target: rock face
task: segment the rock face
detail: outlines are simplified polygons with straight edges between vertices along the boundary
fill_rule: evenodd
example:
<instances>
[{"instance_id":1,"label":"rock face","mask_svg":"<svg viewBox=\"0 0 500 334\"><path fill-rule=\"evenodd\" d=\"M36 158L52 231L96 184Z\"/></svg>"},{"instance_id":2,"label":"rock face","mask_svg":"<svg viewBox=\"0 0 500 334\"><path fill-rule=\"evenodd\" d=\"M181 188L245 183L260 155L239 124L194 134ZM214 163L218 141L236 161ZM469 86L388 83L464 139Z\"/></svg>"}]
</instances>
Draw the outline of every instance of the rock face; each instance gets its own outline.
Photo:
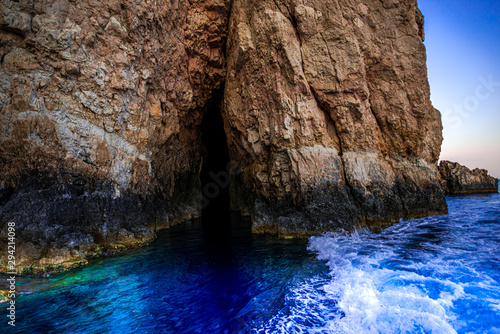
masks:
<instances>
[{"instance_id":1,"label":"rock face","mask_svg":"<svg viewBox=\"0 0 500 334\"><path fill-rule=\"evenodd\" d=\"M101 253L145 243L154 238L154 231L201 214L203 194L200 172L205 153L200 124L213 96L224 86L220 104L231 161L231 207L253 217L255 233L310 234L340 228L367 226L377 229L400 219L446 212L446 203L438 181L436 166L442 140L440 114L431 106L426 75L423 18L415 1L325 0L300 1L288 0L197 0L121 1L4 0L0 4L0 266L7 271L7 222L16 222L18 271L39 272L76 266Z\"/></svg>"},{"instance_id":2,"label":"rock face","mask_svg":"<svg viewBox=\"0 0 500 334\"><path fill-rule=\"evenodd\" d=\"M153 2L112 0L106 1L26 0L22 1L1 1L0 6L0 195L1 265L7 265L4 249L8 221L16 222L18 268L35 271L62 264L77 265L88 257L106 250L147 242L153 238L155 229L169 226L177 221L199 215L201 196L199 174L203 151L199 129L204 109L214 90L220 87L225 77L225 60L224 51L229 13L226 1L213 0L203 1L162 0Z\"/></svg>"},{"instance_id":3,"label":"rock face","mask_svg":"<svg viewBox=\"0 0 500 334\"><path fill-rule=\"evenodd\" d=\"M484 193L498 193L498 179L490 176L487 170L478 168L471 170L465 166L459 164L459 163L448 161L441 161L438 168L441 185L445 193L450 194Z\"/></svg>"},{"instance_id":4,"label":"rock face","mask_svg":"<svg viewBox=\"0 0 500 334\"><path fill-rule=\"evenodd\" d=\"M426 71L426 56L423 41L423 19L415 1L336 1L312 0L307 2L290 0L263 1L235 0L229 26L227 79L225 85L224 114L232 159L240 164L234 179L233 201L235 206L254 215L254 231L303 234L361 225L377 227L400 219L446 212L446 203L437 179L436 165L442 140L440 114L431 106Z\"/></svg>"}]
</instances>

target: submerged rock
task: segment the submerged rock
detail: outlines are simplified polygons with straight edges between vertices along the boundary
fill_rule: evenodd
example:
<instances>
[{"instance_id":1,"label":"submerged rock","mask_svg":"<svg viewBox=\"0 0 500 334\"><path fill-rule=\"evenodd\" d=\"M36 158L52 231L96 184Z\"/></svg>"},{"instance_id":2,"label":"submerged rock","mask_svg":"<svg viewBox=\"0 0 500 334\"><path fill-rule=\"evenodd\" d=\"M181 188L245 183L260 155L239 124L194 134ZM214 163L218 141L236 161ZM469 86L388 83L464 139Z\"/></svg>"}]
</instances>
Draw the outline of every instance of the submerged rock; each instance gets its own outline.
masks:
<instances>
[{"instance_id":1,"label":"submerged rock","mask_svg":"<svg viewBox=\"0 0 500 334\"><path fill-rule=\"evenodd\" d=\"M442 139L440 113L431 105L426 74L423 19L415 1L316 0L306 3L296 0L224 0L136 2L127 0L98 2L44 0L1 3L0 39L0 245L6 250L8 222L16 222L17 272L43 272L44 268L59 270L84 264L87 258L100 255L102 249L134 247L152 241L157 230L200 215L207 190L199 179L205 152L201 131L202 120L209 105L220 105L230 157L230 191L232 208L252 216L254 232L301 235L365 225L377 230L401 219L447 212L436 169ZM7 271L7 252L0 253L0 270ZM219 101L214 101L223 87L224 93Z\"/></svg>"},{"instance_id":2,"label":"submerged rock","mask_svg":"<svg viewBox=\"0 0 500 334\"><path fill-rule=\"evenodd\" d=\"M445 193L450 194L484 193L494 193L498 192L498 179L489 175L487 170L478 168L471 170L467 167L455 162L447 161L441 161L439 165L439 174L442 187Z\"/></svg>"}]
</instances>

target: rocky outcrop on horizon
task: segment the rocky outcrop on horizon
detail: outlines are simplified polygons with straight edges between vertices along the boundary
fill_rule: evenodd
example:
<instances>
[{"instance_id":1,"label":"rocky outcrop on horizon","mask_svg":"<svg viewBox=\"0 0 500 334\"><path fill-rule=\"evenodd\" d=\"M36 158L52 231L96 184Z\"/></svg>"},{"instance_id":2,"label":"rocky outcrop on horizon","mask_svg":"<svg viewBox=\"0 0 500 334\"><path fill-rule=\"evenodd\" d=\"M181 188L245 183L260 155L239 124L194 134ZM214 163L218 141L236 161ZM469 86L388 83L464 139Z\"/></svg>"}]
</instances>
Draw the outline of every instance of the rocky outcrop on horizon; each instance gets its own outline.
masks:
<instances>
[{"instance_id":1,"label":"rocky outcrop on horizon","mask_svg":"<svg viewBox=\"0 0 500 334\"><path fill-rule=\"evenodd\" d=\"M442 141L440 113L430 105L422 15L415 1L327 0L300 1L290 0L225 0L95 1L30 0L0 2L0 243L5 250L8 222L16 222L18 271L31 272L57 271L82 264L90 257L146 243L153 239L157 230L199 215L203 206L200 172L205 153L200 126L209 104L220 104L231 162L231 208L252 216L254 232L288 235L308 235L338 229L366 226L377 230L401 219L444 213L447 209L436 167ZM0 254L0 266L6 271L7 253ZM224 95L214 102L222 88Z\"/></svg>"},{"instance_id":2,"label":"rocky outcrop on horizon","mask_svg":"<svg viewBox=\"0 0 500 334\"><path fill-rule=\"evenodd\" d=\"M447 194L457 194L480 193L498 193L498 179L489 175L487 170L477 168L470 170L469 168L458 163L444 160L440 162L438 169L439 171L440 180L443 191Z\"/></svg>"}]
</instances>

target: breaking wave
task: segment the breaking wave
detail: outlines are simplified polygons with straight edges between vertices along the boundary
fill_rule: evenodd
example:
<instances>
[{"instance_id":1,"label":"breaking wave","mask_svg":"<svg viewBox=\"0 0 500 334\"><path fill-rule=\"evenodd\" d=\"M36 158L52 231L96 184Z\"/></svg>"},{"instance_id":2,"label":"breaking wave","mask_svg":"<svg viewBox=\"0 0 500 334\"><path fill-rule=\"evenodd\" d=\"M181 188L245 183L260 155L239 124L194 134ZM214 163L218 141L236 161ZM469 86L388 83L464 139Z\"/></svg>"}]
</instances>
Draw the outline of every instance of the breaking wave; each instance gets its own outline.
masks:
<instances>
[{"instance_id":1,"label":"breaking wave","mask_svg":"<svg viewBox=\"0 0 500 334\"><path fill-rule=\"evenodd\" d=\"M481 333L500 333L500 204L499 195L489 196L457 197L449 199L450 215L433 217L401 222L379 234L362 233L342 234L328 234L311 238L309 244L309 250L316 253L319 260L324 261L328 268L329 274L316 275L290 287L283 309L267 322L260 325L256 332L273 333Z\"/></svg>"}]
</instances>

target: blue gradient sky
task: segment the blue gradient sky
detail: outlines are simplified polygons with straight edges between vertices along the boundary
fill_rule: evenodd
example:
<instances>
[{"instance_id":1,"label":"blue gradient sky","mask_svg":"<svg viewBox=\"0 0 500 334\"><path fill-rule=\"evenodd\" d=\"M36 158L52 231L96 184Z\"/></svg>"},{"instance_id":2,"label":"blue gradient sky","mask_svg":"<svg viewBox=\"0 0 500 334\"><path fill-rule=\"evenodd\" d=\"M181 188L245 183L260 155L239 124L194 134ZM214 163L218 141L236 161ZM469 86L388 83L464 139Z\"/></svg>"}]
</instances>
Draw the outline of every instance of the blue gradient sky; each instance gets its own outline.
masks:
<instances>
[{"instance_id":1,"label":"blue gradient sky","mask_svg":"<svg viewBox=\"0 0 500 334\"><path fill-rule=\"evenodd\" d=\"M431 99L435 107L440 110L443 116L444 136L441 159L456 161L473 168L478 167L488 169L493 176L500 178L500 0L477 1L447 0L418 0L419 6L425 17L425 21L428 73L431 90ZM493 85L485 83L493 80Z\"/></svg>"}]
</instances>

